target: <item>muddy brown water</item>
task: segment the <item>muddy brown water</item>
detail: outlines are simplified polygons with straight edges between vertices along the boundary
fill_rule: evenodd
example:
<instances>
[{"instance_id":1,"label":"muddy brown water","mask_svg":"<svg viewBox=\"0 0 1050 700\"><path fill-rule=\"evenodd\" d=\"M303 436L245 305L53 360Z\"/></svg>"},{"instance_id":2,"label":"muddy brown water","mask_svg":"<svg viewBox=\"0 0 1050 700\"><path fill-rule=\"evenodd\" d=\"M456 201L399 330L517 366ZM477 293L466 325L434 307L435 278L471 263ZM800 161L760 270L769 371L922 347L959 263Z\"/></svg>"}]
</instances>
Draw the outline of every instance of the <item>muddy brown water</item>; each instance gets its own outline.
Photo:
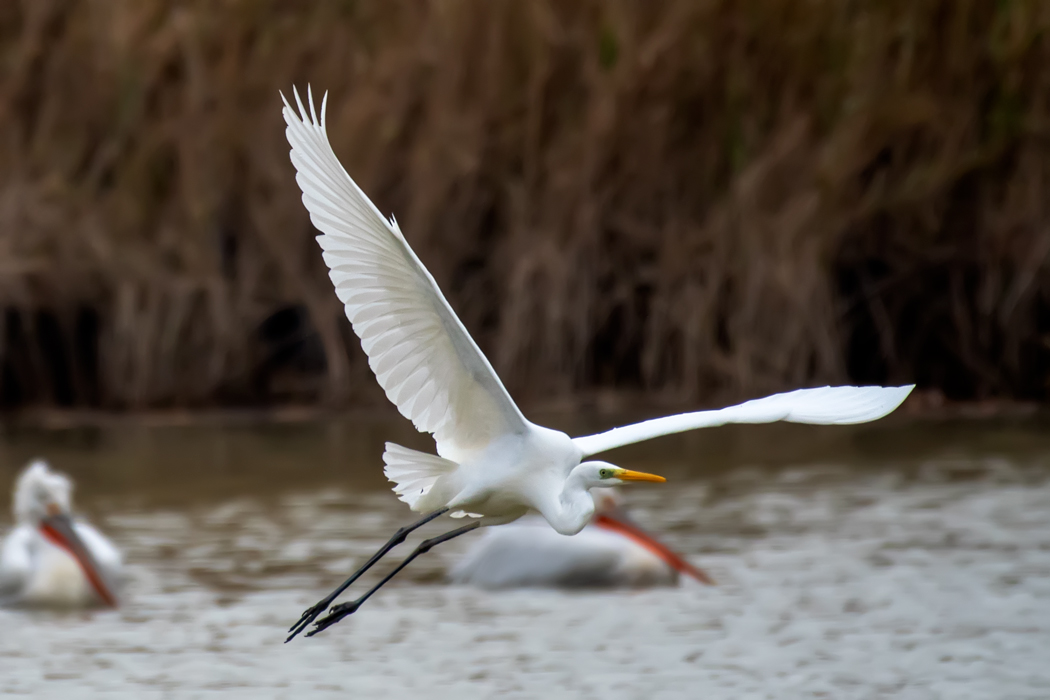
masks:
<instances>
[{"instance_id":1,"label":"muddy brown water","mask_svg":"<svg viewBox=\"0 0 1050 700\"><path fill-rule=\"evenodd\" d=\"M626 495L637 519L716 577L720 585L641 591L478 591L444 584L443 571L470 545L469 536L432 551L348 620L319 637L282 644L287 626L411 516L381 477L382 443L390 438L421 449L428 444L400 420L341 419L291 425L222 425L149 428L129 423L90 429L4 431L0 436L0 489L5 494L24 461L40 454L77 480L76 508L110 536L126 554L131 580L121 610L68 613L0 610L0 694L38 698L337 698L838 698L1050 698L1050 422L1038 417L1017 421L888 421L849 428L734 426L667 438L609 454L615 462L669 476L668 485L631 488ZM614 424L616 420L550 417L549 422L578 430ZM0 512L0 531L7 531L11 515Z\"/></svg>"}]
</instances>

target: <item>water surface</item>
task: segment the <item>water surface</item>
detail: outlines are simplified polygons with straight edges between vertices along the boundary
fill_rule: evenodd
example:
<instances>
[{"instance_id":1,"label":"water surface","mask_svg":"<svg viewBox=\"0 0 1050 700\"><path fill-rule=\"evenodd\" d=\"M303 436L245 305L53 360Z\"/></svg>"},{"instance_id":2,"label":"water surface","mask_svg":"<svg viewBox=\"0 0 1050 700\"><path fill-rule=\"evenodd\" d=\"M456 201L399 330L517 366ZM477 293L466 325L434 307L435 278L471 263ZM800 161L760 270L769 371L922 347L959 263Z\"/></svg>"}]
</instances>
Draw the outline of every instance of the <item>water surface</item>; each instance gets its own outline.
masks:
<instances>
[{"instance_id":1,"label":"water surface","mask_svg":"<svg viewBox=\"0 0 1050 700\"><path fill-rule=\"evenodd\" d=\"M443 572L470 543L468 536L432 551L352 617L319 637L282 645L286 627L410 517L381 475L382 443L389 438L420 449L428 444L401 421L346 419L295 425L134 426L54 431L8 430L0 436L0 488L5 494L24 461L40 454L77 479L76 506L124 549L132 578L122 610L62 614L0 610L0 693L36 697L179 698L406 697L725 698L1046 698L1050 682L1050 442L1044 421L889 421L853 428L738 426L671 437L610 454L621 465L668 475L668 485L632 488L627 494L637 519L715 576L720 586L614 592L481 592L443 584ZM600 428L615 421L553 418L557 424ZM11 524L7 510L0 514L0 531Z\"/></svg>"}]
</instances>

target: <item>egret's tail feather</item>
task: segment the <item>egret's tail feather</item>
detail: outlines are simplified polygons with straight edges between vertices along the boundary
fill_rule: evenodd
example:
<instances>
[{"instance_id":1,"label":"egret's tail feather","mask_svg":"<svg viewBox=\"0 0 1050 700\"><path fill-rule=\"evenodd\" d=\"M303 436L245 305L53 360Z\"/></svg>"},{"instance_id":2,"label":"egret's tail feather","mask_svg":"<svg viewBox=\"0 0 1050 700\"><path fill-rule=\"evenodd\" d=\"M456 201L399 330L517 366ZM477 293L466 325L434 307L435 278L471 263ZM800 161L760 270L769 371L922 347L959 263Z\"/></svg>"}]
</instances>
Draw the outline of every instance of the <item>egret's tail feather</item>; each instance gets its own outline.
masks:
<instances>
[{"instance_id":1,"label":"egret's tail feather","mask_svg":"<svg viewBox=\"0 0 1050 700\"><path fill-rule=\"evenodd\" d=\"M455 462L430 454L403 447L388 441L383 457L386 466L384 472L388 479L395 484L394 490L402 501L406 502L413 510L418 510L417 503L430 492L441 477L452 473L459 465Z\"/></svg>"}]
</instances>

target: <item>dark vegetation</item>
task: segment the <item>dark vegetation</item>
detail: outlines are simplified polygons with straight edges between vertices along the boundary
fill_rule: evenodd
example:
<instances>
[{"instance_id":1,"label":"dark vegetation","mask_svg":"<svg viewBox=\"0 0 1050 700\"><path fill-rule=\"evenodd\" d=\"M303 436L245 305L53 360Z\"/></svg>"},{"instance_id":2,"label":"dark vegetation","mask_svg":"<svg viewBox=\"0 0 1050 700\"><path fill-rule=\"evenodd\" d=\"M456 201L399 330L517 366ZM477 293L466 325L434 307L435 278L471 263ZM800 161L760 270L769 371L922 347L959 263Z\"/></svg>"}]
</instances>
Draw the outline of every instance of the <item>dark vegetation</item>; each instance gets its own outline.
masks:
<instances>
[{"instance_id":1,"label":"dark vegetation","mask_svg":"<svg viewBox=\"0 0 1050 700\"><path fill-rule=\"evenodd\" d=\"M383 401L332 291L293 179L276 92L297 85L329 90L329 129L336 152L382 210L392 212L516 397L524 399L612 389L692 403L828 382L916 382L955 398L1047 398L1050 385L1050 4L1043 0L585 0L286 1L272 0L8 0L0 5L0 397L3 406L166 407L324 401L337 406Z\"/></svg>"}]
</instances>

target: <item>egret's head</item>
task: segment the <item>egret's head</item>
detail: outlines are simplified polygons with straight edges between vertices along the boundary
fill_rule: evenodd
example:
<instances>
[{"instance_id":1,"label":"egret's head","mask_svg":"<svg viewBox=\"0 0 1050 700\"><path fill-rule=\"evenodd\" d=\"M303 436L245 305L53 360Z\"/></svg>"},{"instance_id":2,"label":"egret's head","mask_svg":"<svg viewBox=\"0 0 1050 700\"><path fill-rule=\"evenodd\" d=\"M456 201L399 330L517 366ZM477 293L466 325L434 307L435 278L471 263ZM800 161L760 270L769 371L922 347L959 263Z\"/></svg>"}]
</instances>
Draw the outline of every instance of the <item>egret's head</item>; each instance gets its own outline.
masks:
<instances>
[{"instance_id":1,"label":"egret's head","mask_svg":"<svg viewBox=\"0 0 1050 700\"><path fill-rule=\"evenodd\" d=\"M72 482L65 475L52 471L44 460L38 459L31 462L23 471L16 483L13 496L14 513L17 520L22 523L36 525L46 517L62 514L68 515L71 509Z\"/></svg>"},{"instance_id":2,"label":"egret's head","mask_svg":"<svg viewBox=\"0 0 1050 700\"><path fill-rule=\"evenodd\" d=\"M592 461L581 463L576 469L580 471L580 475L588 488L619 486L629 482L666 482L665 478L657 475L625 469L604 461Z\"/></svg>"}]
</instances>

